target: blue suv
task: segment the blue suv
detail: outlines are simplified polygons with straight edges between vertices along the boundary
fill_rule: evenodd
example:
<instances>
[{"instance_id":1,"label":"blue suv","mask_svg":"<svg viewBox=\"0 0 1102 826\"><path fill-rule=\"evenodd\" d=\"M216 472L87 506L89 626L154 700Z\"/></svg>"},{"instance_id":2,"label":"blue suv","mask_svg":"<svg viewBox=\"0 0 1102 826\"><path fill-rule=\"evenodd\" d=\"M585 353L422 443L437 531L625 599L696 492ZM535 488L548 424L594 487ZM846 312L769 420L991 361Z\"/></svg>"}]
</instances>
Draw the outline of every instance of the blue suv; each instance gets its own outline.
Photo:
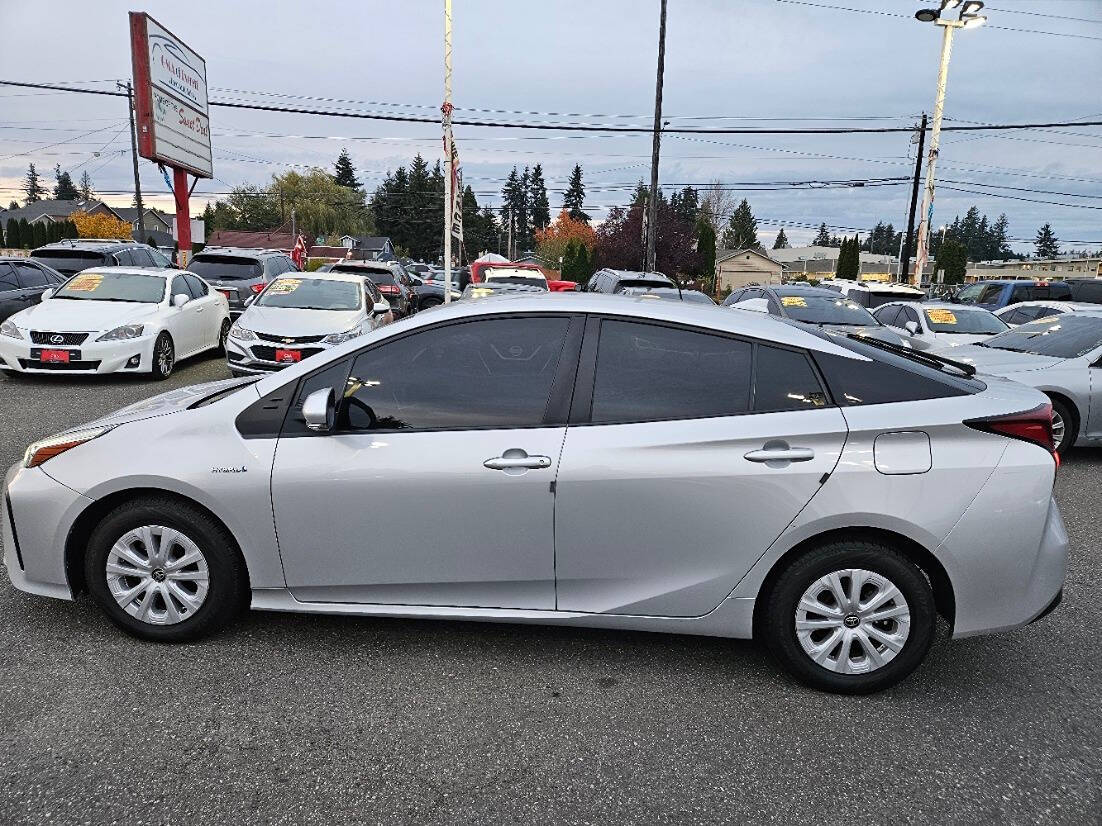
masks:
<instances>
[{"instance_id":1,"label":"blue suv","mask_svg":"<svg viewBox=\"0 0 1102 826\"><path fill-rule=\"evenodd\" d=\"M963 288L952 299L953 303L970 304L993 311L1024 301L1045 300L1072 300L1071 289L1067 283L1060 281L1030 280L991 280L974 283Z\"/></svg>"}]
</instances>

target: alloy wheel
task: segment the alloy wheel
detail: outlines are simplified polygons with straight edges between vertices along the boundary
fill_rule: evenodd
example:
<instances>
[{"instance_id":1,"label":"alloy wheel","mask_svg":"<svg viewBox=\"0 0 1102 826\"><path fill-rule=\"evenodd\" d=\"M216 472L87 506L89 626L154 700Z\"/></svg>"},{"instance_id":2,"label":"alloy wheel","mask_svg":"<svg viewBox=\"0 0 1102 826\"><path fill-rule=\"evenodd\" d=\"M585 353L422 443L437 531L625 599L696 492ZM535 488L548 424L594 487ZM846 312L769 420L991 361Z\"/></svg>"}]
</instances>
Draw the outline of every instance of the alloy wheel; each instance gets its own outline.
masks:
<instances>
[{"instance_id":1,"label":"alloy wheel","mask_svg":"<svg viewBox=\"0 0 1102 826\"><path fill-rule=\"evenodd\" d=\"M1052 415L1052 432L1053 446L1055 450L1059 450L1064 440L1066 424L1064 418L1060 413L1055 406L1053 406Z\"/></svg>"},{"instance_id":2,"label":"alloy wheel","mask_svg":"<svg viewBox=\"0 0 1102 826\"><path fill-rule=\"evenodd\" d=\"M159 371L162 376L167 376L171 373L174 363L174 354L172 345L170 340L167 336L163 336L158 340L157 349L154 357L156 361Z\"/></svg>"},{"instance_id":3,"label":"alloy wheel","mask_svg":"<svg viewBox=\"0 0 1102 826\"><path fill-rule=\"evenodd\" d=\"M146 525L128 531L115 542L107 556L105 571L108 588L119 606L137 620L155 625L172 625L190 618L201 608L208 594L210 578L207 560L195 542L180 531L159 525Z\"/></svg>"},{"instance_id":4,"label":"alloy wheel","mask_svg":"<svg viewBox=\"0 0 1102 826\"><path fill-rule=\"evenodd\" d=\"M900 589L885 576L865 569L841 569L822 576L809 586L798 601L794 618L796 637L807 656L819 666L839 674L863 674L881 669L899 654L910 636L911 618L910 608Z\"/></svg>"}]
</instances>

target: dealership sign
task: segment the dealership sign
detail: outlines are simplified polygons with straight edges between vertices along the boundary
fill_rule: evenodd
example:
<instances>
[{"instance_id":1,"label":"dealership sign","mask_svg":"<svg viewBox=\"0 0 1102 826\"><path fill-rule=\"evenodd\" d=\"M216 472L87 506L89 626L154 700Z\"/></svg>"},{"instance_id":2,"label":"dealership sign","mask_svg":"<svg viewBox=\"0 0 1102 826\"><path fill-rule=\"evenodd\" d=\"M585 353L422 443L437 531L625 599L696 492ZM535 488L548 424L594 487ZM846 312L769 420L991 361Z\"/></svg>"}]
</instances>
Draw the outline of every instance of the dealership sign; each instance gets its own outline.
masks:
<instances>
[{"instance_id":1,"label":"dealership sign","mask_svg":"<svg viewBox=\"0 0 1102 826\"><path fill-rule=\"evenodd\" d=\"M153 161L190 172L198 177L209 178L213 175L205 61L170 32L143 12L130 12L130 20L135 109L140 155Z\"/></svg>"}]
</instances>

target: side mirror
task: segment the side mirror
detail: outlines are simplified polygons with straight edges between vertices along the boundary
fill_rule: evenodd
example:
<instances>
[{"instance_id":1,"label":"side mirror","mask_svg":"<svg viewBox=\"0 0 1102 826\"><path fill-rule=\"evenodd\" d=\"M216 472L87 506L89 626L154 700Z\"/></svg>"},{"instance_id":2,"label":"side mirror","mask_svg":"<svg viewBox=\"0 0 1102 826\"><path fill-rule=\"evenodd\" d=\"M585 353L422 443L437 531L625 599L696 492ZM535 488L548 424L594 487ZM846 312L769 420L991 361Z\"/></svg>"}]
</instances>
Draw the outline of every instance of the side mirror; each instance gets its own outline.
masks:
<instances>
[{"instance_id":1,"label":"side mirror","mask_svg":"<svg viewBox=\"0 0 1102 826\"><path fill-rule=\"evenodd\" d=\"M372 313L375 315L384 315L391 310L389 303L385 302L376 302L373 306Z\"/></svg>"},{"instance_id":2,"label":"side mirror","mask_svg":"<svg viewBox=\"0 0 1102 826\"><path fill-rule=\"evenodd\" d=\"M55 291L53 288L48 288L42 292L40 297L42 301L44 301L50 298L54 295Z\"/></svg>"},{"instance_id":3,"label":"side mirror","mask_svg":"<svg viewBox=\"0 0 1102 826\"><path fill-rule=\"evenodd\" d=\"M177 293L172 296L172 305L177 308L181 308L190 301L190 296L182 293Z\"/></svg>"},{"instance_id":4,"label":"side mirror","mask_svg":"<svg viewBox=\"0 0 1102 826\"><path fill-rule=\"evenodd\" d=\"M918 323L912 320L908 320L904 325L906 330L912 335L919 335L919 327Z\"/></svg>"},{"instance_id":5,"label":"side mirror","mask_svg":"<svg viewBox=\"0 0 1102 826\"><path fill-rule=\"evenodd\" d=\"M302 410L307 428L312 431L322 433L330 432L333 428L336 414L332 386L314 391L304 399Z\"/></svg>"}]
</instances>

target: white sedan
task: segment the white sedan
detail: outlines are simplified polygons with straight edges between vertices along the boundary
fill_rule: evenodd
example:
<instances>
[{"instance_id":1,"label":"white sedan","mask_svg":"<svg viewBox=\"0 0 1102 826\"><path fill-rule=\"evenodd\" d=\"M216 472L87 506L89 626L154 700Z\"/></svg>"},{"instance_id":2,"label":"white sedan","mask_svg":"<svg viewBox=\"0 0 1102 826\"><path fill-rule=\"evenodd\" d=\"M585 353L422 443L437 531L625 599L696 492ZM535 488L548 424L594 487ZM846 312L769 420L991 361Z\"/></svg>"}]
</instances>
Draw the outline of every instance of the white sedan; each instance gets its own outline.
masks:
<instances>
[{"instance_id":1,"label":"white sedan","mask_svg":"<svg viewBox=\"0 0 1102 826\"><path fill-rule=\"evenodd\" d=\"M186 271L120 267L84 269L55 290L44 291L41 303L15 314L0 325L0 368L21 373L103 374L117 372L149 372L156 380L169 377L177 361L207 350L223 348L230 326L227 300L200 278Z\"/></svg>"},{"instance_id":2,"label":"white sedan","mask_svg":"<svg viewBox=\"0 0 1102 826\"><path fill-rule=\"evenodd\" d=\"M380 327L393 319L390 305L360 273L329 273L322 274L298 274L276 278L252 301L230 330L226 351L228 367L236 375L257 374L278 370Z\"/></svg>"},{"instance_id":3,"label":"white sedan","mask_svg":"<svg viewBox=\"0 0 1102 826\"><path fill-rule=\"evenodd\" d=\"M1088 311L1097 311L1101 305L1095 304L1064 301L1035 300L1015 303L996 311L995 315L1010 327L1017 327L1035 320L1052 317L1068 313Z\"/></svg>"},{"instance_id":4,"label":"white sedan","mask_svg":"<svg viewBox=\"0 0 1102 826\"><path fill-rule=\"evenodd\" d=\"M887 303L874 310L873 314L878 321L898 333L916 350L935 350L962 344L974 344L1008 329L1007 325L986 309L945 302L925 302L902 301Z\"/></svg>"}]
</instances>

